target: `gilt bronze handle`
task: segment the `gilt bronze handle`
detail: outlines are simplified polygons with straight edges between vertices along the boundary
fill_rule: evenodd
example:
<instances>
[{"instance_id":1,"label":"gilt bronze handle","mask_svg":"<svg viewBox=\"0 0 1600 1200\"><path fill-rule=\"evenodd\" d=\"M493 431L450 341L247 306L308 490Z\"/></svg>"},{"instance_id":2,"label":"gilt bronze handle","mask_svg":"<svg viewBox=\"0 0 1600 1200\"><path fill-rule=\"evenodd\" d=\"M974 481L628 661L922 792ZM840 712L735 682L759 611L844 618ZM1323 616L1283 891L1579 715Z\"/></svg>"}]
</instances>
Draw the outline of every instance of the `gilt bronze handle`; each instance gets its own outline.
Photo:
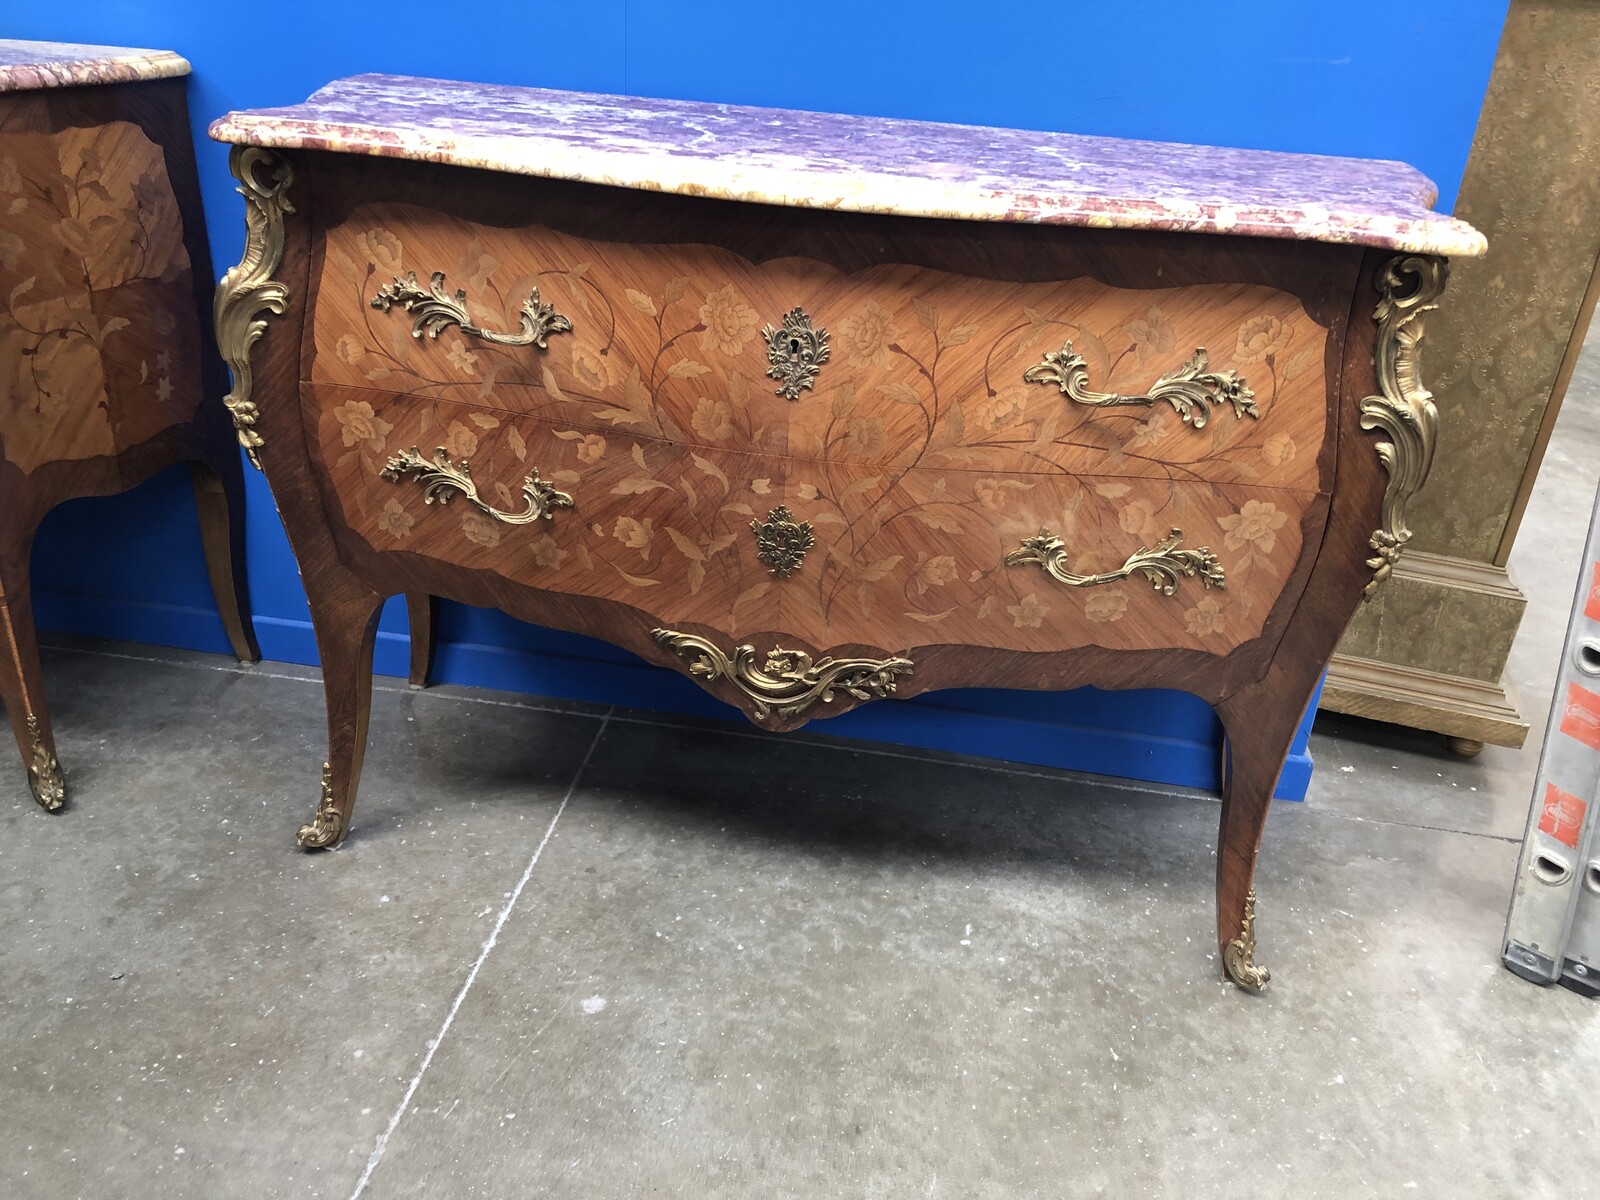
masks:
<instances>
[{"instance_id":1,"label":"gilt bronze handle","mask_svg":"<svg viewBox=\"0 0 1600 1200\"><path fill-rule=\"evenodd\" d=\"M1206 426L1211 407L1225 402L1231 405L1236 417L1259 417L1252 390L1234 371L1207 372L1207 353L1203 347L1198 347L1190 361L1158 378L1144 395L1128 395L1090 390L1087 363L1069 341L1058 351L1047 352L1041 362L1023 372L1025 382L1053 384L1072 401L1091 407L1150 406L1163 401L1170 404L1185 422L1197 430Z\"/></svg>"},{"instance_id":2,"label":"gilt bronze handle","mask_svg":"<svg viewBox=\"0 0 1600 1200\"><path fill-rule=\"evenodd\" d=\"M572 321L541 300L537 286L520 308L521 326L519 332L509 334L486 329L471 323L465 303L465 290L457 289L452 298L444 291L444 272L433 272L428 289L423 290L414 271L402 278L397 275L392 283L382 286L371 301L371 307L387 312L396 304L414 314L412 336L436 338L443 329L455 324L465 334L497 345L514 346L532 345L541 350L547 349L547 336L572 331Z\"/></svg>"},{"instance_id":3,"label":"gilt bronze handle","mask_svg":"<svg viewBox=\"0 0 1600 1200\"><path fill-rule=\"evenodd\" d=\"M551 518L554 509L574 507L573 498L542 480L537 469L532 470L523 481L521 490L527 505L521 512L508 512L495 508L480 496L476 483L471 477L469 460L452 463L446 450L438 447L432 460L428 460L414 447L390 458L381 472L382 477L397 483L412 475L423 488L426 503L444 505L457 493L493 519L511 525L527 525L537 520Z\"/></svg>"},{"instance_id":4,"label":"gilt bronze handle","mask_svg":"<svg viewBox=\"0 0 1600 1200\"><path fill-rule=\"evenodd\" d=\"M1157 592L1172 596L1181 577L1198 577L1206 588L1226 589L1224 571L1217 557L1206 547L1191 549L1179 548L1182 532L1175 528L1152 548L1139 547L1118 570L1090 575L1077 575L1070 570L1064 541L1043 527L1038 535L1025 539L1019 548L1005 556L1006 566L1037 564L1053 579L1073 587L1090 587L1126 579L1136 572L1144 574Z\"/></svg>"}]
</instances>

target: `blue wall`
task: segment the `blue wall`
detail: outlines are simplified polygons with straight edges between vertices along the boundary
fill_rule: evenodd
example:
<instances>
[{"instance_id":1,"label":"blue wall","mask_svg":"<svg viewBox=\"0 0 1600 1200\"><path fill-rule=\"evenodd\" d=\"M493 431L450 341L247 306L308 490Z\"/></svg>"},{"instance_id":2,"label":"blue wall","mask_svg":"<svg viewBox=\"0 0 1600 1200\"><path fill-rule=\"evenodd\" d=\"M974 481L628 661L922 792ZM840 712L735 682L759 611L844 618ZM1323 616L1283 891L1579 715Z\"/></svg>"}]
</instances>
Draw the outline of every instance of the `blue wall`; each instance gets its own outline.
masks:
<instances>
[{"instance_id":1,"label":"blue wall","mask_svg":"<svg viewBox=\"0 0 1600 1200\"><path fill-rule=\"evenodd\" d=\"M2 37L175 48L195 65L190 95L214 257L219 271L239 258L243 223L222 148L203 136L208 121L228 109L293 103L337 76L373 71L1398 159L1414 163L1439 183L1443 209L1454 201L1504 16L1506 0L1347 0L1342 4L1017 1L997 9L933 0L913 4L822 1L780 8L755 4L596 0L571 5L493 2L449 6L436 0L283 0L267 5L205 0L77 0L55 5L12 5L0 22ZM1215 786L1217 725L1207 707L1180 693L1084 691L1055 695L973 691L936 694L908 705L872 704L817 729L1175 783ZM123 497L66 504L46 521L35 555L36 604L43 627L221 651L227 649L209 597L185 475L169 473ZM496 613L446 606L438 675L448 681L726 717L695 686L599 643L520 625ZM304 598L264 480L250 471L251 589L263 651L269 659L315 661ZM405 614L392 602L380 628L379 670L405 674ZM1302 795L1311 766L1301 749L1280 783L1280 795Z\"/></svg>"}]
</instances>

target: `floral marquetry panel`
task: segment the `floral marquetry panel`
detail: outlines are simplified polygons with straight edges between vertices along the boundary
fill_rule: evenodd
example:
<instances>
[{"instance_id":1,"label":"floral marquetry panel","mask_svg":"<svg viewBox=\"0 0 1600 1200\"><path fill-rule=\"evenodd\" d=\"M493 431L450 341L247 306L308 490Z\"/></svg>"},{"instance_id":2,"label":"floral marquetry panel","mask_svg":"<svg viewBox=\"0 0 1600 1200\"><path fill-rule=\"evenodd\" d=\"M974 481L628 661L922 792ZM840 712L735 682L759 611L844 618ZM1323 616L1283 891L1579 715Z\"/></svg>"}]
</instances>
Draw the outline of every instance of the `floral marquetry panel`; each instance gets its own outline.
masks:
<instances>
[{"instance_id":1,"label":"floral marquetry panel","mask_svg":"<svg viewBox=\"0 0 1600 1200\"><path fill-rule=\"evenodd\" d=\"M4 457L27 473L46 462L115 455L192 416L200 396L200 328L189 256L182 241L183 227L162 152L137 125L121 121L51 133L10 129L0 120L0 355L0 418Z\"/></svg>"},{"instance_id":2,"label":"floral marquetry panel","mask_svg":"<svg viewBox=\"0 0 1600 1200\"><path fill-rule=\"evenodd\" d=\"M1317 495L1112 476L990 476L972 472L871 473L759 455L676 447L619 433L599 434L449 401L313 385L320 451L351 528L375 549L416 552L555 592L617 600L663 621L709 623L731 635L774 627L815 646L858 644L904 647L945 642L1023 650L1188 647L1220 655L1259 635L1301 552L1305 520L1319 521L1324 509ZM1007 555L1043 529L1062 539L1073 571L1108 573L1178 530L1183 548L1210 552L1217 576L1179 575L1168 592L1163 579L1135 569L1128 578L1080 587L1063 584L1033 564L1007 565ZM774 578L755 529L781 503L787 518L810 526L813 542L789 574ZM415 449L421 462L461 470L482 505L457 487L430 494L416 470L396 472L389 465ZM505 519L527 510L522 485L532 472L571 501L523 525Z\"/></svg>"},{"instance_id":3,"label":"floral marquetry panel","mask_svg":"<svg viewBox=\"0 0 1600 1200\"><path fill-rule=\"evenodd\" d=\"M1221 655L1262 634L1271 608L1284 590L1307 537L1318 537L1326 506L1318 496L1238 486L1221 487L1114 476L1005 476L922 470L869 474L794 464L788 486L788 508L816 529L817 548L782 590L784 627L814 644L923 645L945 642L1021 650L1190 648ZM1181 548L1209 551L1213 578L1179 568L1175 577L1133 569L1127 578L1064 584L1032 561L1008 565L1006 557L1043 530L1062 541L1067 571L1091 578L1116 573L1132 555L1157 548L1176 531Z\"/></svg>"},{"instance_id":4,"label":"floral marquetry panel","mask_svg":"<svg viewBox=\"0 0 1600 1200\"><path fill-rule=\"evenodd\" d=\"M1291 294L1258 284L1121 290L1087 278L1038 284L972 279L914 266L886 265L847 275L809 258L786 258L758 265L724 249L698 245L633 245L585 240L538 227L505 230L394 204L371 204L328 232L318 290L310 377L318 382L419 392L529 415L590 431L853 465L1030 474L1066 472L1240 484L1305 491L1327 490L1319 462L1326 421L1324 382L1337 346ZM826 336L826 351L791 401L774 381L766 331L796 310ZM441 304L372 304L384 288L425 289L438 274L443 302L466 315L434 324L424 311ZM502 344L522 324L534 300L560 322L539 346ZM1065 352L1077 363L1075 381L1048 370Z\"/></svg>"},{"instance_id":5,"label":"floral marquetry panel","mask_svg":"<svg viewBox=\"0 0 1600 1200\"><path fill-rule=\"evenodd\" d=\"M785 484L782 460L716 451L682 450L615 431L601 434L512 416L487 408L354 388L308 388L317 414L318 454L332 478L349 527L376 550L418 553L529 585L572 595L616 599L666 620L690 620L712 624L730 636L776 627L781 584L761 561L750 523L781 501ZM522 485L532 472L573 501L525 525L508 524L452 489L430 501L415 473L399 479L384 476L389 461L415 448L430 461L440 449L453 467L464 463L481 499L501 513L525 510Z\"/></svg>"}]
</instances>

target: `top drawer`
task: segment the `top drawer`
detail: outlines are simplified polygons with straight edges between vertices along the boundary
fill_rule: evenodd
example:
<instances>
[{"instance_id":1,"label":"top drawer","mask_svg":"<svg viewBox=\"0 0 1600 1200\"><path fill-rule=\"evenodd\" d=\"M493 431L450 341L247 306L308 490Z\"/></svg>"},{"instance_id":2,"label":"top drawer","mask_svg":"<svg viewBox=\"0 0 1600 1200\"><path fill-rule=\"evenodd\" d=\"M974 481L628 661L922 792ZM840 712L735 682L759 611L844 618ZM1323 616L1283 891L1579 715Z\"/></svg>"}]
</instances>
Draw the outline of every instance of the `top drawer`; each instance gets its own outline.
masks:
<instances>
[{"instance_id":1,"label":"top drawer","mask_svg":"<svg viewBox=\"0 0 1600 1200\"><path fill-rule=\"evenodd\" d=\"M1264 286L1223 284L1134 291L1083 278L1036 284L967 278L915 266L885 265L847 275L816 261L789 257L756 265L717 246L608 244L536 227L502 229L403 204L363 204L327 234L314 294L312 381L453 398L587 428L706 447L895 470L917 467L1015 474L1091 473L1319 490L1317 463L1327 424L1326 373L1338 349L1293 295Z\"/></svg>"}]
</instances>

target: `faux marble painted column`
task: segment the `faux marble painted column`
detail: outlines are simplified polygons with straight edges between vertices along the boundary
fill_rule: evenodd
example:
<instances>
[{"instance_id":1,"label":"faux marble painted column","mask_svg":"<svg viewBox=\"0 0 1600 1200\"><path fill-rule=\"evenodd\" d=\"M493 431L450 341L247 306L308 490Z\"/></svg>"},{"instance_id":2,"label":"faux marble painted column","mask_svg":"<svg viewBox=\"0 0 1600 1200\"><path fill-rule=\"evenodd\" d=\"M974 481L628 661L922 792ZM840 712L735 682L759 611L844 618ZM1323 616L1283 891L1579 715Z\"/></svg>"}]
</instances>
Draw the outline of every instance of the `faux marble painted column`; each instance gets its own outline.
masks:
<instances>
[{"instance_id":1,"label":"faux marble painted column","mask_svg":"<svg viewBox=\"0 0 1600 1200\"><path fill-rule=\"evenodd\" d=\"M1446 304L1428 320L1424 373L1441 412L1440 444L1434 473L1409 510L1415 538L1384 590L1354 620L1333 663L1321 707L1444 733L1459 752L1472 753L1483 741L1519 747L1529 729L1502 679L1525 599L1505 569L1520 519L1600 287L1600 13L1592 0L1513 0L1457 204L1456 214L1487 233L1488 255L1454 264Z\"/></svg>"}]
</instances>

